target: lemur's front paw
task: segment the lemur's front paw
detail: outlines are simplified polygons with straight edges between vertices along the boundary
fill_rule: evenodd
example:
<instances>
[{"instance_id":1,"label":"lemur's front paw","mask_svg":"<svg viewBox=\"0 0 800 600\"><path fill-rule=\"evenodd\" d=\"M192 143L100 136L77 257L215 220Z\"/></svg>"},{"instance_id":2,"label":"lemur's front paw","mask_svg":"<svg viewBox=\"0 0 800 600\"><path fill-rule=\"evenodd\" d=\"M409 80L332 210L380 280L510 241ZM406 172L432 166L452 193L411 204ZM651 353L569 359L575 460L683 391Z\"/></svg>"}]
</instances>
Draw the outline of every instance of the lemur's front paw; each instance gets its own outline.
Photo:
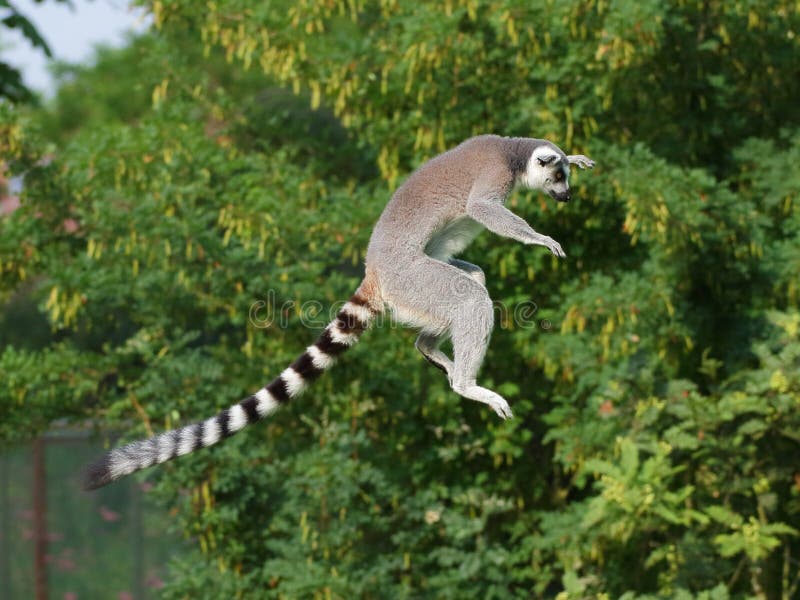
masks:
<instances>
[{"instance_id":1,"label":"lemur's front paw","mask_svg":"<svg viewBox=\"0 0 800 600\"><path fill-rule=\"evenodd\" d=\"M596 165L595 161L589 158L584 155L568 155L568 160L569 164L577 165L580 169L588 168L592 168Z\"/></svg>"},{"instance_id":2,"label":"lemur's front paw","mask_svg":"<svg viewBox=\"0 0 800 600\"><path fill-rule=\"evenodd\" d=\"M552 254L556 256L565 259L566 255L561 246L558 242L551 238L547 237L544 241L544 245L550 250Z\"/></svg>"}]
</instances>

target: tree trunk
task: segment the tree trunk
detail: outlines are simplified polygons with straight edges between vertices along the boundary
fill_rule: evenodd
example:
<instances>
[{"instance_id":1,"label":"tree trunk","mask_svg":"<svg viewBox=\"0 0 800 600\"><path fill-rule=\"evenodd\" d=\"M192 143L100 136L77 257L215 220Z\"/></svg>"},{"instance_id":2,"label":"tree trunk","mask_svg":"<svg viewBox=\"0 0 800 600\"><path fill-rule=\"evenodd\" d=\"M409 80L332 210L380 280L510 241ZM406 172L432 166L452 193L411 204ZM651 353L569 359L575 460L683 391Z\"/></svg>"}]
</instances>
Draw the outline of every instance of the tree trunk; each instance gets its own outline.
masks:
<instances>
[{"instance_id":1,"label":"tree trunk","mask_svg":"<svg viewBox=\"0 0 800 600\"><path fill-rule=\"evenodd\" d=\"M48 587L46 558L48 546L46 488L45 442L43 437L38 437L33 444L33 502L34 554L35 600L48 600Z\"/></svg>"}]
</instances>

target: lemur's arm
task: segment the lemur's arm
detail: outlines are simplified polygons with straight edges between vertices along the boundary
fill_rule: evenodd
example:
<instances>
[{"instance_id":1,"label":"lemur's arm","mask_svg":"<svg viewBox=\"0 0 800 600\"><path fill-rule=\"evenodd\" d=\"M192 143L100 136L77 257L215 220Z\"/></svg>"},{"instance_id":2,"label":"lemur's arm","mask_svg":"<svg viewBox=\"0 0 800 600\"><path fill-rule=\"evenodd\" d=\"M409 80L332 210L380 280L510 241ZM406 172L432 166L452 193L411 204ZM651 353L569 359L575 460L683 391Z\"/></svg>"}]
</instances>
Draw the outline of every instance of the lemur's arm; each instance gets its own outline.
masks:
<instances>
[{"instance_id":1,"label":"lemur's arm","mask_svg":"<svg viewBox=\"0 0 800 600\"><path fill-rule=\"evenodd\" d=\"M526 244L546 246L556 257L567 257L559 243L550 237L536 232L526 221L509 210L503 204L505 194L498 190L476 185L470 193L467 203L466 209L468 216L484 226L493 233L519 241Z\"/></svg>"}]
</instances>

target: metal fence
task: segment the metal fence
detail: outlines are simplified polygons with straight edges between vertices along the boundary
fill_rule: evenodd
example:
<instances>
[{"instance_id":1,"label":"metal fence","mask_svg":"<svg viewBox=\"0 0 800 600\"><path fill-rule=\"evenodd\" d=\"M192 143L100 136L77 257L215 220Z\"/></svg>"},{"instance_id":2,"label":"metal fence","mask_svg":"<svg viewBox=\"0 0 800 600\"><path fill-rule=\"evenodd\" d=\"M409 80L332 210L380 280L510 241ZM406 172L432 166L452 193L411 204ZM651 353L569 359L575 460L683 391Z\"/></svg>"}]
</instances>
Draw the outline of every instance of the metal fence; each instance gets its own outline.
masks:
<instances>
[{"instance_id":1,"label":"metal fence","mask_svg":"<svg viewBox=\"0 0 800 600\"><path fill-rule=\"evenodd\" d=\"M0 600L50 599L67 600L101 599L142 600L157 597L165 575L167 561L182 550L181 536L171 527L169 515L155 505L148 495L149 485L132 478L93 492L80 490L79 475L81 467L104 451L103 446L82 431L53 431L27 446L4 450L0 455Z\"/></svg>"}]
</instances>

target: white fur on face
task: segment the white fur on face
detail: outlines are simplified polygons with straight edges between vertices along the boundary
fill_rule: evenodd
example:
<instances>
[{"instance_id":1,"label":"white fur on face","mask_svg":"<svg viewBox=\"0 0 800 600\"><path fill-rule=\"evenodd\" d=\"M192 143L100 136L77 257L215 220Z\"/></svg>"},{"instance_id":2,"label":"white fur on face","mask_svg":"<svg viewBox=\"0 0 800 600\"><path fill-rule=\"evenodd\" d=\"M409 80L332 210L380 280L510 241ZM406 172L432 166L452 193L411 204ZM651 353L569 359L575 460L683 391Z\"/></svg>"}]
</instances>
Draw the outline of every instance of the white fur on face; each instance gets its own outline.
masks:
<instances>
[{"instance_id":1,"label":"white fur on face","mask_svg":"<svg viewBox=\"0 0 800 600\"><path fill-rule=\"evenodd\" d=\"M524 185L531 189L544 189L547 180L550 176L552 171L552 163L541 166L538 159L546 159L554 156L556 160L560 156L551 148L547 146L540 146L535 149L529 160L525 171L522 175L521 180Z\"/></svg>"},{"instance_id":2,"label":"white fur on face","mask_svg":"<svg viewBox=\"0 0 800 600\"><path fill-rule=\"evenodd\" d=\"M531 189L536 189L546 191L550 189L566 189L567 182L569 177L569 166L562 156L551 148L545 145L535 149L530 158L525 170L520 179L522 184ZM555 182L554 176L557 169L564 169L565 178L560 182ZM539 163L539 159L546 160L551 158L555 157L544 166Z\"/></svg>"}]
</instances>

